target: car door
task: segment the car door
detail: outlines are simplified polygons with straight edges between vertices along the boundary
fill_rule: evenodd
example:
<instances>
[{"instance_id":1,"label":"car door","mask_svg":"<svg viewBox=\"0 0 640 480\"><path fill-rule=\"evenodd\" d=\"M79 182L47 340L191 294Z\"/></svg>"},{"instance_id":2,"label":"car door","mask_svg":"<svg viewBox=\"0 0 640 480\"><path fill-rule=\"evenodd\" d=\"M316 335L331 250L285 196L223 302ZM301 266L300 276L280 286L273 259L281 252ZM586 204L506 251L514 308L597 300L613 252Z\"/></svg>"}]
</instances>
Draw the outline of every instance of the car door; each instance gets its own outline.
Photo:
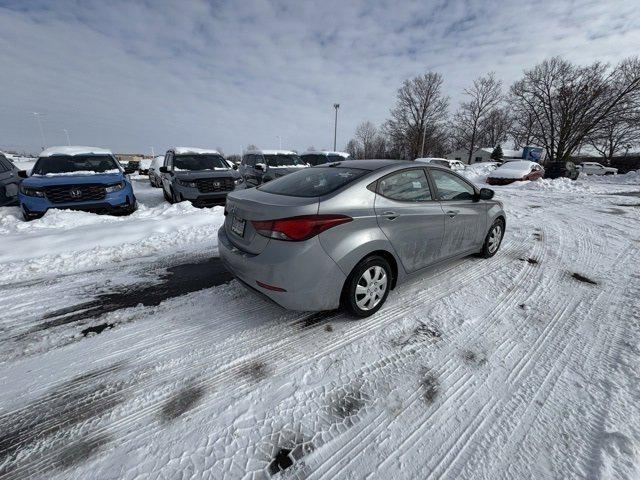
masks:
<instances>
[{"instance_id":1,"label":"car door","mask_svg":"<svg viewBox=\"0 0 640 480\"><path fill-rule=\"evenodd\" d=\"M411 168L391 173L377 181L374 208L379 226L389 240L401 261L405 270L410 273L418 270L436 262L441 258L440 249L444 233L445 219L440 203L434 200L426 172L423 168Z\"/></svg>"},{"instance_id":2,"label":"car door","mask_svg":"<svg viewBox=\"0 0 640 480\"><path fill-rule=\"evenodd\" d=\"M248 185L254 187L260 184L261 176L259 177L255 168L256 163L258 162L259 156L254 154L250 154L245 156L244 163L244 167L243 174Z\"/></svg>"},{"instance_id":3,"label":"car door","mask_svg":"<svg viewBox=\"0 0 640 480\"><path fill-rule=\"evenodd\" d=\"M445 230L441 250L442 258L448 258L471 250L481 245L484 234L484 228L486 221L486 205L478 200L473 185L457 174L439 169L433 168L429 170L435 188L435 192L444 212Z\"/></svg>"},{"instance_id":4,"label":"car door","mask_svg":"<svg viewBox=\"0 0 640 480\"><path fill-rule=\"evenodd\" d=\"M171 192L171 173L173 170L173 152L167 152L165 156L164 167L168 168L167 169L167 173L160 173L160 176L162 184L162 187L170 196Z\"/></svg>"},{"instance_id":5,"label":"car door","mask_svg":"<svg viewBox=\"0 0 640 480\"><path fill-rule=\"evenodd\" d=\"M7 160L4 156L0 156L0 206L15 202L18 190L19 178L17 172L12 163Z\"/></svg>"}]
</instances>

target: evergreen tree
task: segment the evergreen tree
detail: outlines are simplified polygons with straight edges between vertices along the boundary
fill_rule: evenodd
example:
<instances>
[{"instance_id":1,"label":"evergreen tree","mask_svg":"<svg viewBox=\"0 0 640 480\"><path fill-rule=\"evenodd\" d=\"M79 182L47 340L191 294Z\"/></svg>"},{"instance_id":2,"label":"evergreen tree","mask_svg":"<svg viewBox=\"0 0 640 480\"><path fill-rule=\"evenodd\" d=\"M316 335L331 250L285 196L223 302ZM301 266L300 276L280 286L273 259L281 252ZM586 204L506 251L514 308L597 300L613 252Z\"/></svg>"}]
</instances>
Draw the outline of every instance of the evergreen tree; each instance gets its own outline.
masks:
<instances>
[{"instance_id":1,"label":"evergreen tree","mask_svg":"<svg viewBox=\"0 0 640 480\"><path fill-rule=\"evenodd\" d=\"M498 162L502 162L503 156L503 152L500 144L498 144L494 149L491 154L490 158L495 161Z\"/></svg>"}]
</instances>

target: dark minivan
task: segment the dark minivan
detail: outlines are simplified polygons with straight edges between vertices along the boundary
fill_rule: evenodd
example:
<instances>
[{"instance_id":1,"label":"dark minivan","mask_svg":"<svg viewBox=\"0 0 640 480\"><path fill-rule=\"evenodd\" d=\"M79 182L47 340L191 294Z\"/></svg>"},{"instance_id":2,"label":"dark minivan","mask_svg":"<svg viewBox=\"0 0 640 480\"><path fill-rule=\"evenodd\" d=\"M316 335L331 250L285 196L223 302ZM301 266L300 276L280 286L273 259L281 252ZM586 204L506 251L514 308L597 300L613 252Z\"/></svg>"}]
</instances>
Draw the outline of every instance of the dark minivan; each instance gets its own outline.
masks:
<instances>
[{"instance_id":1,"label":"dark minivan","mask_svg":"<svg viewBox=\"0 0 640 480\"><path fill-rule=\"evenodd\" d=\"M0 153L0 206L11 206L18 205L18 190L21 179L18 175L19 170L4 154Z\"/></svg>"}]
</instances>

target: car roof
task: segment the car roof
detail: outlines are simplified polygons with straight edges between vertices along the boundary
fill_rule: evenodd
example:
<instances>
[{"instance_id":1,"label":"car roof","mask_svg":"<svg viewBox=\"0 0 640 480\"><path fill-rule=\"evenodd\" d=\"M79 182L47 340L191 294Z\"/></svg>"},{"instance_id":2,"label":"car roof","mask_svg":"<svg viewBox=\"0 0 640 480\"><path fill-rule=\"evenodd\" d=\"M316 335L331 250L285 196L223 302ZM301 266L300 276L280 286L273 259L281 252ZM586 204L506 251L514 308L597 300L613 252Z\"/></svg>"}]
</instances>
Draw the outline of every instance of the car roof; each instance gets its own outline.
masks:
<instances>
[{"instance_id":1,"label":"car roof","mask_svg":"<svg viewBox=\"0 0 640 480\"><path fill-rule=\"evenodd\" d=\"M323 164L310 168L320 168L330 166L338 166L348 168L354 168L373 171L383 168L393 166L413 166L417 165L413 161L380 159L371 159L367 160L347 160ZM426 166L425 164L420 166Z\"/></svg>"},{"instance_id":2,"label":"car roof","mask_svg":"<svg viewBox=\"0 0 640 480\"><path fill-rule=\"evenodd\" d=\"M82 155L113 155L111 150L97 147L79 146L53 146L55 147L50 147L40 152L39 158L61 155L69 156Z\"/></svg>"},{"instance_id":3,"label":"car roof","mask_svg":"<svg viewBox=\"0 0 640 480\"><path fill-rule=\"evenodd\" d=\"M202 154L221 155L220 152L214 149L206 149L194 147L173 147L168 150L175 152L176 155L195 154Z\"/></svg>"}]
</instances>

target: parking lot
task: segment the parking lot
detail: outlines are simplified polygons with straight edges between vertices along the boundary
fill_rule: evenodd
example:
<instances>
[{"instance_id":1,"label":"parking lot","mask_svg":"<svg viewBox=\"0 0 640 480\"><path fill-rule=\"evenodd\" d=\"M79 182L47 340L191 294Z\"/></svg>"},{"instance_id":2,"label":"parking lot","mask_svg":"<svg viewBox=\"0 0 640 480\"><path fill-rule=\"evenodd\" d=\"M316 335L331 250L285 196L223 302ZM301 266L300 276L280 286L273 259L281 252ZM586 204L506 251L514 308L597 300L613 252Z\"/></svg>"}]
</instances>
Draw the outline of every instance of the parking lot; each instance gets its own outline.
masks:
<instances>
[{"instance_id":1,"label":"parking lot","mask_svg":"<svg viewBox=\"0 0 640 480\"><path fill-rule=\"evenodd\" d=\"M299 313L286 311L246 290L224 270L217 257L217 230L223 221L223 207L197 209L186 202L170 205L145 177L132 177L140 209L128 217L98 216L87 212L52 211L39 220L23 223L17 207L0 208L0 265L0 478L143 478L152 472L158 477L263 478L278 474L287 478L393 478L400 469L405 478L547 478L551 472L562 477L631 478L638 473L640 447L633 441L631 418L640 418L639 322L640 175L630 174L615 177L545 180L495 188L497 198L504 202L508 220L502 249L490 260L467 258L432 271L392 292L382 310L370 318L356 321L337 312ZM487 174L480 167L466 173L480 183Z\"/></svg>"}]
</instances>

